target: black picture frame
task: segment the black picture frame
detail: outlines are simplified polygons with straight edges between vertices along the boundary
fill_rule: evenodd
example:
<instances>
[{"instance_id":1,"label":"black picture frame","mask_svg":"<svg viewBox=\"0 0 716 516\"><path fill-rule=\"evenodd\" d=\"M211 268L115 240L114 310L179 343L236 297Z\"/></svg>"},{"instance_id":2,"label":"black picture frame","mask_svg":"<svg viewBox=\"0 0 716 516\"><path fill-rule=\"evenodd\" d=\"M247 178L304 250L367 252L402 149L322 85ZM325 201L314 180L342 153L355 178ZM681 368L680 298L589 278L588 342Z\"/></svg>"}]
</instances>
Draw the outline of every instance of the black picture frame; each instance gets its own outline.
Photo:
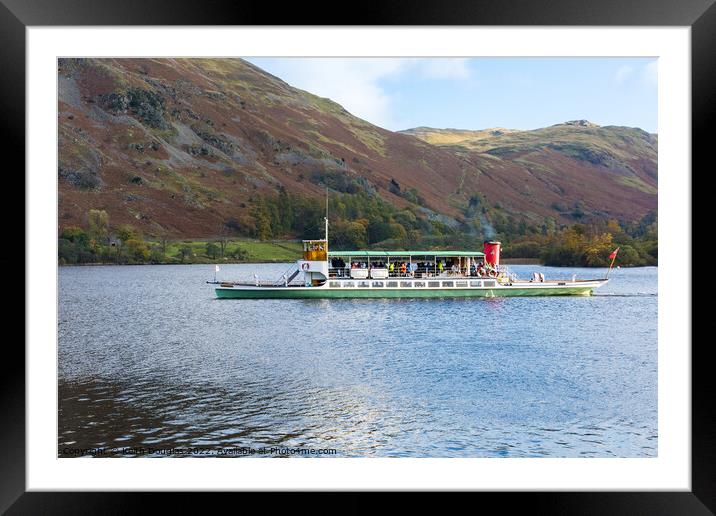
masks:
<instances>
[{"instance_id":1,"label":"black picture frame","mask_svg":"<svg viewBox=\"0 0 716 516\"><path fill-rule=\"evenodd\" d=\"M691 26L692 58L692 170L710 167L710 131L716 103L716 7L713 0L652 1L646 0L611 0L595 3L589 0L521 0L508 2L458 1L427 2L423 0L385 2L381 5L362 4L349 14L337 4L299 3L283 7L267 2L160 0L147 1L67 0L0 0L0 104L2 140L5 147L15 149L16 170L24 170L25 140L25 28L30 26L141 25L332 25L462 25ZM480 497L493 499L506 510L524 502L536 513L623 514L713 514L716 509L716 445L713 412L714 380L708 355L709 343L692 346L692 490L688 492L617 492L481 493ZM18 341L6 340L2 364L0 406L3 452L0 457L0 510L12 514L145 512L149 501L159 497L164 509L183 506L186 497L176 493L156 494L25 492L25 353ZM16 173L17 191L25 192L23 176ZM3 270L17 269L17 263L2 259ZM225 497L211 494L212 505ZM318 11L324 13L324 18L315 16ZM673 343L686 346L691 342Z\"/></svg>"}]
</instances>

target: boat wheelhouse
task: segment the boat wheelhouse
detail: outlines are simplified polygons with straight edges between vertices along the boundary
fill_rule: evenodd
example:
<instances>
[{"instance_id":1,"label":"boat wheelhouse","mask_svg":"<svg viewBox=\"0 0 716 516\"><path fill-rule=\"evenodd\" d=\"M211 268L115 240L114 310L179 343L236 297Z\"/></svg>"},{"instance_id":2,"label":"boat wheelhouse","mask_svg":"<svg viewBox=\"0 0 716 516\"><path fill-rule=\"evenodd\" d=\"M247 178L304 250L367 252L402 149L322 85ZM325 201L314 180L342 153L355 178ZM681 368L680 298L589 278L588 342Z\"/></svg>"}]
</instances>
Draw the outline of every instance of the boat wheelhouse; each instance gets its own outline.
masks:
<instances>
[{"instance_id":1,"label":"boat wheelhouse","mask_svg":"<svg viewBox=\"0 0 716 516\"><path fill-rule=\"evenodd\" d=\"M252 282L214 282L217 297L253 299L272 298L367 298L470 297L552 296L557 295L591 295L593 290L607 283L609 279L578 280L574 278L547 281L541 273L534 273L530 280L521 280L506 267L500 265L500 242L486 241L482 251L421 250L411 251L329 251L326 220L326 238L319 240L303 240L303 257L296 262L296 266L274 281L262 281L257 278Z\"/></svg>"}]
</instances>

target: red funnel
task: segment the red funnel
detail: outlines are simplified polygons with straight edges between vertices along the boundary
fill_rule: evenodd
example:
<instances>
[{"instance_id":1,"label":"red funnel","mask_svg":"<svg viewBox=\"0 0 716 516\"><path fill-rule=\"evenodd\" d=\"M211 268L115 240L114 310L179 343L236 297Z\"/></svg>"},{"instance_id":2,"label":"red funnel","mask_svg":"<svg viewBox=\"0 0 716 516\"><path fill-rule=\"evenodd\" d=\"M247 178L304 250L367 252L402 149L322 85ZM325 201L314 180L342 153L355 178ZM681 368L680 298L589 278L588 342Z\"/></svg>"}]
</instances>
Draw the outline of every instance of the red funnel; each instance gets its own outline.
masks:
<instances>
[{"instance_id":1,"label":"red funnel","mask_svg":"<svg viewBox=\"0 0 716 516\"><path fill-rule=\"evenodd\" d=\"M485 241L484 246L485 262L490 264L494 266L498 266L500 257L500 249L501 243L496 241Z\"/></svg>"}]
</instances>

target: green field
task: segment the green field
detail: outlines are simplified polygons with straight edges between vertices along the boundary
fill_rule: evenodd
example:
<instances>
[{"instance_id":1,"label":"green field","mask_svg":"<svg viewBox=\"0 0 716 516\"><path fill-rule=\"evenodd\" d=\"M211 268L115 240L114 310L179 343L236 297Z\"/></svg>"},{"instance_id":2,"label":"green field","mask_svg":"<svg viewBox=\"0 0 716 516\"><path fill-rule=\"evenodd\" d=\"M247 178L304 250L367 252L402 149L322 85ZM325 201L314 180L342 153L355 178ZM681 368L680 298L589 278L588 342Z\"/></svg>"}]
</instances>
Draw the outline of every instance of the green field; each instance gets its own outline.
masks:
<instances>
[{"instance_id":1,"label":"green field","mask_svg":"<svg viewBox=\"0 0 716 516\"><path fill-rule=\"evenodd\" d=\"M247 240L231 240L227 242L222 258L219 242L211 240L185 240L166 243L166 256L171 263L229 263L248 262L252 263L263 262L291 262L301 258L302 246L300 241L269 241ZM217 253L212 256L208 251L206 246L212 242L218 249ZM182 259L182 249L184 249L184 256ZM185 251L190 248L190 253Z\"/></svg>"}]
</instances>

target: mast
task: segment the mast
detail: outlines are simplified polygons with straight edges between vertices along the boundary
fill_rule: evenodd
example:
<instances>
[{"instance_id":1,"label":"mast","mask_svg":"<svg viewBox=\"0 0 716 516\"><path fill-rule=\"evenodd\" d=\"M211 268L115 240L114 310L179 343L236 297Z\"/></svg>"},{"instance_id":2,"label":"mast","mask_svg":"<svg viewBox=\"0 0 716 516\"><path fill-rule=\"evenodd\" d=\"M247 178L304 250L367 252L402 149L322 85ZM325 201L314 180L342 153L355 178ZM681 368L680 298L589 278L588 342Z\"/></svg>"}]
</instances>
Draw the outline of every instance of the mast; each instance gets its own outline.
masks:
<instances>
[{"instance_id":1,"label":"mast","mask_svg":"<svg viewBox=\"0 0 716 516\"><path fill-rule=\"evenodd\" d=\"M329 207L328 202L329 202L328 193L328 188L326 188L326 214L324 219L325 221L325 234L326 246L328 243L328 216L329 210L328 212Z\"/></svg>"}]
</instances>

